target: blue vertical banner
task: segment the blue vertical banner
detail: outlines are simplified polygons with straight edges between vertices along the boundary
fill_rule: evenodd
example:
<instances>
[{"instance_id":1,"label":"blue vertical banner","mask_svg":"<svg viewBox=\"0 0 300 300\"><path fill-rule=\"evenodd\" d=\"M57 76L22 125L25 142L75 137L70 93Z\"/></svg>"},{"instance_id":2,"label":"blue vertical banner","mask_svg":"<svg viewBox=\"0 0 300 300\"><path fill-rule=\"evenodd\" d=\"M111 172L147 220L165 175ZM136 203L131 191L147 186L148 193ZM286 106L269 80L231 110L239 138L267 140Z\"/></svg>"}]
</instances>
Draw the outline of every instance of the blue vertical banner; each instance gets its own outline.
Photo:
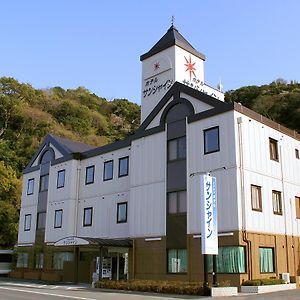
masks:
<instances>
[{"instance_id":1,"label":"blue vertical banner","mask_svg":"<svg viewBox=\"0 0 300 300\"><path fill-rule=\"evenodd\" d=\"M201 222L201 236L202 254L207 254L218 255L218 239L217 216L217 199L216 182L216 178L207 174L200 176L200 188L201 192L200 196L201 210L201 214L200 218Z\"/></svg>"}]
</instances>

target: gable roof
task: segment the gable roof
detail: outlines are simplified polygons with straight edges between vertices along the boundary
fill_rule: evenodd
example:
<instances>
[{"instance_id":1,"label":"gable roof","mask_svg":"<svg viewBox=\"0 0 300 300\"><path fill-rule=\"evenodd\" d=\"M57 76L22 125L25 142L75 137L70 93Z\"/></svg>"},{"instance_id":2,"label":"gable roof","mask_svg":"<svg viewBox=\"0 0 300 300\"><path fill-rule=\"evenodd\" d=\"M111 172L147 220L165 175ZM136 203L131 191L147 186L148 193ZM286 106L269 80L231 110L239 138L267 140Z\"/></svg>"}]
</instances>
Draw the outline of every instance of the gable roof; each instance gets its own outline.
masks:
<instances>
[{"instance_id":1,"label":"gable roof","mask_svg":"<svg viewBox=\"0 0 300 300\"><path fill-rule=\"evenodd\" d=\"M81 153L82 153L97 147L89 145L80 142L74 141L64 138L62 138L52 134L48 134L39 148L35 153L34 155L26 167L23 173L27 173L27 171L32 171L32 166L42 151L47 149L51 143L64 157L72 158L74 154ZM36 166L37 170L40 166Z\"/></svg>"},{"instance_id":2,"label":"gable roof","mask_svg":"<svg viewBox=\"0 0 300 300\"><path fill-rule=\"evenodd\" d=\"M172 46L176 45L189 52L203 60L205 60L205 55L199 52L182 36L176 28L172 25L168 30L166 34L146 53L140 56L140 61L142 61L162 51Z\"/></svg>"}]
</instances>

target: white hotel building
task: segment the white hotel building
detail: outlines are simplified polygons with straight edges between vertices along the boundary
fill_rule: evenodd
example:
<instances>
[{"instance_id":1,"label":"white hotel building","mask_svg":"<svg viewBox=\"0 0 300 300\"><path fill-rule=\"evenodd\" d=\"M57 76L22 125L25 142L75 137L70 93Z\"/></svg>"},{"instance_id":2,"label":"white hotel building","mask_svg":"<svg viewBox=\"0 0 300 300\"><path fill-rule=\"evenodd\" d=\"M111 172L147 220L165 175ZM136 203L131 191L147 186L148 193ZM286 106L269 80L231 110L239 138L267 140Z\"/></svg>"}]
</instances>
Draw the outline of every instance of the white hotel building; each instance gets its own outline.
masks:
<instances>
[{"instance_id":1,"label":"white hotel building","mask_svg":"<svg viewBox=\"0 0 300 300\"><path fill-rule=\"evenodd\" d=\"M224 103L224 94L204 83L204 55L195 50L172 25L167 32L148 52L141 56L142 68L141 116L143 121L135 134L123 140L101 147L94 147L54 136L48 135L24 171L22 199L17 247L18 261L13 276L80 282L90 282L98 261L100 277L114 279L126 278L195 281L203 281L203 257L201 253L200 212L200 190L199 177L189 175L209 172L217 178L219 251L217 272L219 281L229 280L234 284L239 284L245 279L279 276L283 273L288 273L292 276L300 275L300 135L236 103Z\"/></svg>"}]
</instances>

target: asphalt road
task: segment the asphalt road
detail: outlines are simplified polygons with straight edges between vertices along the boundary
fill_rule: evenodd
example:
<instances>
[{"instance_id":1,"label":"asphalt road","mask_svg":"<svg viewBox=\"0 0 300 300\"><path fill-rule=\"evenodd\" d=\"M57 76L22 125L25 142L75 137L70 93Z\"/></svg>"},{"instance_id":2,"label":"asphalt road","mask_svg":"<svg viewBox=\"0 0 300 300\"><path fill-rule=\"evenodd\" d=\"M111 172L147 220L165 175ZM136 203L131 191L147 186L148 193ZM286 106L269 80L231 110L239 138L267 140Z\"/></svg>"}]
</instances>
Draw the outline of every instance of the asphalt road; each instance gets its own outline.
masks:
<instances>
[{"instance_id":1,"label":"asphalt road","mask_svg":"<svg viewBox=\"0 0 300 300\"><path fill-rule=\"evenodd\" d=\"M179 296L142 293L135 293L125 292L123 293L102 291L98 289L92 289L88 286L60 285L53 285L33 283L21 281L0 280L0 300L64 300L72 299L79 300L155 300L162 299L166 300L185 299L211 299L211 297ZM256 295L240 295L232 297L217 297L218 300L254 300L258 299L271 300L300 300L300 289L288 291Z\"/></svg>"}]
</instances>

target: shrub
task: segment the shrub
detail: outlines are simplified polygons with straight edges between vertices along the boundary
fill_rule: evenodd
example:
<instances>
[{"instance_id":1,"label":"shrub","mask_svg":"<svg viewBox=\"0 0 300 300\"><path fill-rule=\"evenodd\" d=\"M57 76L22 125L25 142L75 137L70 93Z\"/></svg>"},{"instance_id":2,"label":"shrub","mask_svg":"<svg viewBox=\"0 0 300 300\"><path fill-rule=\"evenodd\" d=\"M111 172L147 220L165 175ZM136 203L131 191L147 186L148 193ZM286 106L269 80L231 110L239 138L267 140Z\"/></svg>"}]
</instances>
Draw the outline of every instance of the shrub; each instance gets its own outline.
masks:
<instances>
[{"instance_id":1,"label":"shrub","mask_svg":"<svg viewBox=\"0 0 300 300\"><path fill-rule=\"evenodd\" d=\"M170 294L193 295L203 295L203 290L202 283L198 282L188 283L190 282L179 282L165 281L143 280L116 281L108 281L101 280L103 281L98 281L95 285L96 288L116 289L121 290L127 290L143 292L150 292Z\"/></svg>"},{"instance_id":2,"label":"shrub","mask_svg":"<svg viewBox=\"0 0 300 300\"><path fill-rule=\"evenodd\" d=\"M259 279L247 280L242 283L243 286L255 286L266 285L270 285L285 284L285 281L282 279L271 278L269 279Z\"/></svg>"}]
</instances>

